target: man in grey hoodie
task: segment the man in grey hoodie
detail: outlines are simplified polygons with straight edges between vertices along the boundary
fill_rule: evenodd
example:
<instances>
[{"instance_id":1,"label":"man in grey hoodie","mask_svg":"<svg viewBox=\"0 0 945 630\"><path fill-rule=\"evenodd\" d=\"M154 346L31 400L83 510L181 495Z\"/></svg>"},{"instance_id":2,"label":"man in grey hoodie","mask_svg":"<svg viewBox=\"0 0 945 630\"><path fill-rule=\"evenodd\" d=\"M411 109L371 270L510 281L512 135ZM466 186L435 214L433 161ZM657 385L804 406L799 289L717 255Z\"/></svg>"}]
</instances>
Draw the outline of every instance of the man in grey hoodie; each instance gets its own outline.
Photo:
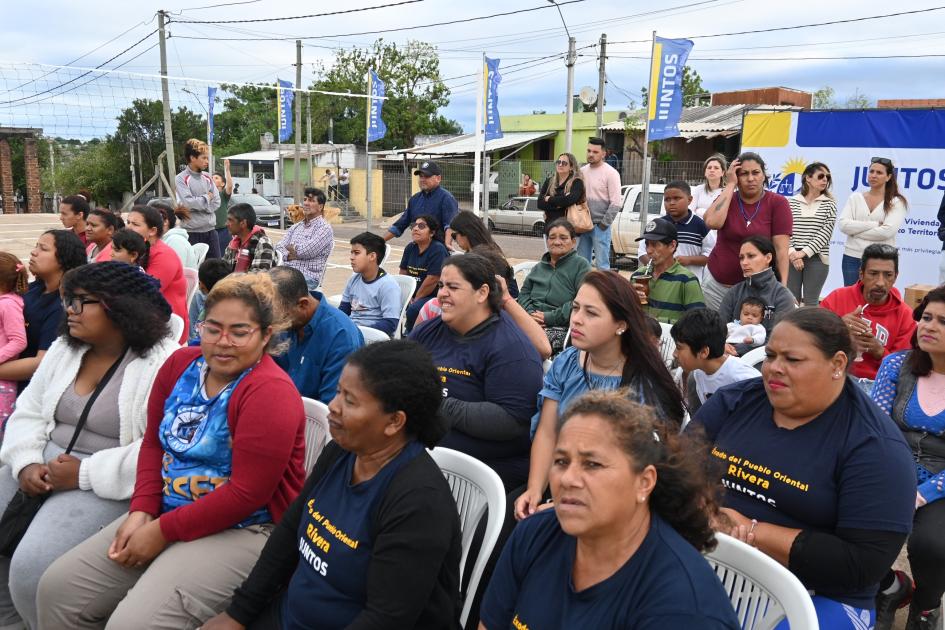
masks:
<instances>
[{"instance_id":1,"label":"man in grey hoodie","mask_svg":"<svg viewBox=\"0 0 945 630\"><path fill-rule=\"evenodd\" d=\"M198 139L189 139L185 145L184 156L188 166L175 177L177 202L190 208L190 218L182 222L182 227L187 230L190 244L205 243L209 246L207 258L221 258L219 242L215 229L216 223L216 212L221 202L220 196L210 176L205 172L209 163L207 145Z\"/></svg>"}]
</instances>

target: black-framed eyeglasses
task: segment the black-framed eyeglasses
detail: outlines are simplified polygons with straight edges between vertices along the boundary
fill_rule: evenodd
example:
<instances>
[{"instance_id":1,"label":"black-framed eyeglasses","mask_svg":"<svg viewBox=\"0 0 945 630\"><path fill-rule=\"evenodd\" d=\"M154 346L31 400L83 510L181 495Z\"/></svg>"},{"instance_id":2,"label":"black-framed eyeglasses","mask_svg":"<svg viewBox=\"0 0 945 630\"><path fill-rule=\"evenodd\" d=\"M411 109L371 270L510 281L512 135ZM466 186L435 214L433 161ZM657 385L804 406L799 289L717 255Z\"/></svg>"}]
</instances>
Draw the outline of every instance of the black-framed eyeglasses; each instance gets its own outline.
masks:
<instances>
[{"instance_id":1,"label":"black-framed eyeglasses","mask_svg":"<svg viewBox=\"0 0 945 630\"><path fill-rule=\"evenodd\" d=\"M562 166L570 166L570 162L567 160L557 160L555 165Z\"/></svg>"},{"instance_id":2,"label":"black-framed eyeglasses","mask_svg":"<svg viewBox=\"0 0 945 630\"><path fill-rule=\"evenodd\" d=\"M871 164L877 163L881 164L885 166L889 169L893 169L893 163L889 158L879 157L871 157Z\"/></svg>"},{"instance_id":3,"label":"black-framed eyeglasses","mask_svg":"<svg viewBox=\"0 0 945 630\"><path fill-rule=\"evenodd\" d=\"M103 302L100 300L86 298L82 296L74 296L69 298L62 298L61 302L64 310L71 310L75 315L83 314L84 306L88 304L99 304Z\"/></svg>"}]
</instances>

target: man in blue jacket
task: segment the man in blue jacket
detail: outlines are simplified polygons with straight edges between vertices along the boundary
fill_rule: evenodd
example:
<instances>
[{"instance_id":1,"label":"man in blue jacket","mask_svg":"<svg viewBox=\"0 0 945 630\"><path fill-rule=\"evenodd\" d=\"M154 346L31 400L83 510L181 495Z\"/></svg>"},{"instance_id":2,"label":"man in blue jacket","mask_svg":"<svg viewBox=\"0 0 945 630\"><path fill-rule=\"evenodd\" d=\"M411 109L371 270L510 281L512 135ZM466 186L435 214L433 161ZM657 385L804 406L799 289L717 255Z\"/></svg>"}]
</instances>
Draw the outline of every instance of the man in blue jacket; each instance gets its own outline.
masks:
<instances>
[{"instance_id":1,"label":"man in blue jacket","mask_svg":"<svg viewBox=\"0 0 945 630\"><path fill-rule=\"evenodd\" d=\"M419 177L420 191L412 196L400 218L390 226L384 236L385 242L400 236L419 216L427 214L436 218L440 226L433 237L449 247L451 237L450 222L459 211L457 202L451 193L441 187L442 173L440 168L434 161L424 161L413 174Z\"/></svg>"}]
</instances>

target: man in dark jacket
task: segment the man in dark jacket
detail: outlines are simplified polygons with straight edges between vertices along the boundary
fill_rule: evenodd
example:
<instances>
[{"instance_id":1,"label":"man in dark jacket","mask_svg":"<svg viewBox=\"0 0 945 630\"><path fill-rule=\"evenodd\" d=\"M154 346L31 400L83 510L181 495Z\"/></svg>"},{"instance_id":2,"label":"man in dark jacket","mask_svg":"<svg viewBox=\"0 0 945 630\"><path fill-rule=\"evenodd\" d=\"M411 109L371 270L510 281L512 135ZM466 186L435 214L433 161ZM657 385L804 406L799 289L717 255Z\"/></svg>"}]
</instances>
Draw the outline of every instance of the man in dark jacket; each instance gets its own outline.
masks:
<instances>
[{"instance_id":1,"label":"man in dark jacket","mask_svg":"<svg viewBox=\"0 0 945 630\"><path fill-rule=\"evenodd\" d=\"M449 246L451 233L449 227L452 220L458 212L458 203L451 193L440 186L442 179L442 173L440 168L434 161L424 161L414 173L419 177L420 191L412 196L400 218L392 224L384 235L385 242L400 236L419 216L427 214L433 216L441 226L434 235L435 239Z\"/></svg>"}]
</instances>

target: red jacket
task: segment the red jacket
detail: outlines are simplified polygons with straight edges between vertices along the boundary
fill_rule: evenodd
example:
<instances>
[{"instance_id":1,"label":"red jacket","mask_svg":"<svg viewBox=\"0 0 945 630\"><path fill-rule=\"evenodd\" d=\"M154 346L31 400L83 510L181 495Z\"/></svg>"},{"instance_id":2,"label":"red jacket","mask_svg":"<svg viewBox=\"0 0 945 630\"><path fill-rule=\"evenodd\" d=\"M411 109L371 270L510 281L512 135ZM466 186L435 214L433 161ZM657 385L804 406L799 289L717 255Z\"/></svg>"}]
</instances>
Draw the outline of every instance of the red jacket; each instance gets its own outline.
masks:
<instances>
[{"instance_id":1,"label":"red jacket","mask_svg":"<svg viewBox=\"0 0 945 630\"><path fill-rule=\"evenodd\" d=\"M228 425L232 439L232 471L229 481L186 506L161 514L163 490L162 463L164 451L158 439L158 432L164 413L164 405L181 374L201 353L200 347L184 347L171 355L158 372L148 401L148 422L139 453L135 488L129 511L142 511L159 518L162 533L169 542L193 540L219 532L237 524L265 504L276 523L299 492L304 482L305 418L301 397L290 378L267 354L249 375L242 380L231 395L227 408Z\"/></svg>"},{"instance_id":2,"label":"red jacket","mask_svg":"<svg viewBox=\"0 0 945 630\"><path fill-rule=\"evenodd\" d=\"M871 322L871 331L884 346L883 356L911 347L911 339L917 325L913 317L913 311L903 302L897 289L892 289L885 304L879 306L867 305L862 317ZM863 284L859 280L855 285L839 288L830 293L819 305L842 317L867 303L863 296ZM862 361L851 361L850 373L857 377L875 379L881 360L865 352Z\"/></svg>"},{"instance_id":3,"label":"red jacket","mask_svg":"<svg viewBox=\"0 0 945 630\"><path fill-rule=\"evenodd\" d=\"M186 343L189 326L188 310L186 300L187 282L183 274L183 268L180 257L173 249L161 240L150 245L148 265L145 271L160 281L162 294L170 306L172 311L184 320L184 331L180 340L181 344Z\"/></svg>"}]
</instances>

